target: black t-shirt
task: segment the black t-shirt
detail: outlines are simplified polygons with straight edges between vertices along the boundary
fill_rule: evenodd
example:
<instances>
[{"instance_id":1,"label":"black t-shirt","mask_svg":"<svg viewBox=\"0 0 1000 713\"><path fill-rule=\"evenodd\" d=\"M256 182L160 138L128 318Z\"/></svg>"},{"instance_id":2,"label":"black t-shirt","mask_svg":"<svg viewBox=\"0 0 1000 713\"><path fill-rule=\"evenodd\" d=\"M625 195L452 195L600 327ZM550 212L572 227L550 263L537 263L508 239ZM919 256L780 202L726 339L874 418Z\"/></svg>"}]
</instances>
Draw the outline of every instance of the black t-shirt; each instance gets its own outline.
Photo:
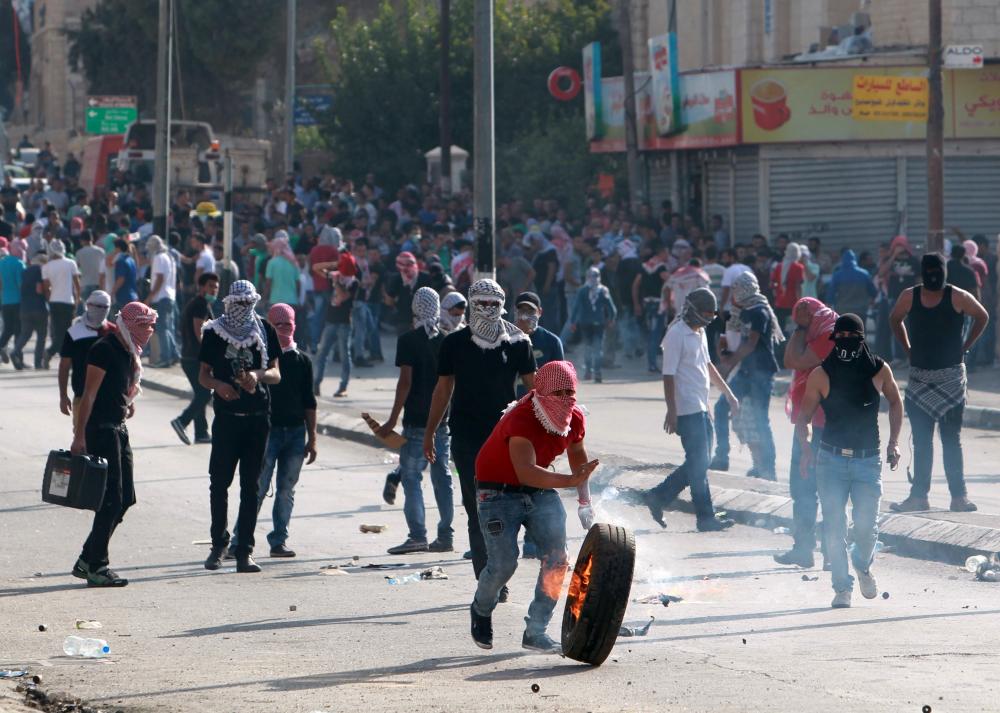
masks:
<instances>
[{"instance_id":1,"label":"black t-shirt","mask_svg":"<svg viewBox=\"0 0 1000 713\"><path fill-rule=\"evenodd\" d=\"M359 282L355 279L343 290L348 294L339 304L334 304L334 299L338 298L339 290L335 288L332 294L330 303L327 307L326 312L326 322L332 324L349 324L351 321L351 315L354 303L359 290Z\"/></svg>"},{"instance_id":2,"label":"black t-shirt","mask_svg":"<svg viewBox=\"0 0 1000 713\"><path fill-rule=\"evenodd\" d=\"M270 386L271 404L271 425L277 427L295 427L303 425L306 411L311 410L316 411L317 402L313 392L313 379L312 362L306 355L297 349L282 352L279 361L281 380L278 384Z\"/></svg>"},{"instance_id":3,"label":"black t-shirt","mask_svg":"<svg viewBox=\"0 0 1000 713\"><path fill-rule=\"evenodd\" d=\"M641 273L640 288L640 299L653 298L660 298L664 284L663 273L667 271L667 266L664 264L658 267L655 271L651 273L644 268Z\"/></svg>"},{"instance_id":4,"label":"black t-shirt","mask_svg":"<svg viewBox=\"0 0 1000 713\"><path fill-rule=\"evenodd\" d=\"M508 404L515 399L515 380L518 376L534 373L536 366L530 341L526 339L513 343L505 342L493 349L483 350L473 342L470 329L466 327L445 337L438 354L438 375L455 377L455 386L451 404L450 429L453 437L485 442Z\"/></svg>"},{"instance_id":5,"label":"black t-shirt","mask_svg":"<svg viewBox=\"0 0 1000 713\"><path fill-rule=\"evenodd\" d=\"M404 284L399 273L392 274L387 280L385 290L388 295L396 300L395 304L396 322L397 326L407 329L411 328L413 319L412 314L412 301L415 291L424 286L430 286L430 277L427 273L419 272L415 284L411 287Z\"/></svg>"},{"instance_id":6,"label":"black t-shirt","mask_svg":"<svg viewBox=\"0 0 1000 713\"><path fill-rule=\"evenodd\" d=\"M213 331L205 331L203 335L199 353L199 361L210 365L214 378L228 383L235 388L240 398L228 402L215 393L213 404L217 413L231 413L250 414L267 413L270 401L268 387L259 382L254 393L248 393L237 384L234 374L234 365L243 370L253 370L267 368L258 347L237 347L226 341ZM263 322L266 336L267 362L278 359L282 353L276 332L270 324Z\"/></svg>"},{"instance_id":7,"label":"black t-shirt","mask_svg":"<svg viewBox=\"0 0 1000 713\"><path fill-rule=\"evenodd\" d=\"M539 253L533 259L532 266L536 273L535 278L535 285L536 291L540 294L544 292L550 266L554 265L558 271L558 253L554 250L549 250L545 252ZM555 285L556 279L554 275L551 285Z\"/></svg>"},{"instance_id":8,"label":"black t-shirt","mask_svg":"<svg viewBox=\"0 0 1000 713\"><path fill-rule=\"evenodd\" d=\"M7 209L12 211L15 210L19 197L19 190L13 186L0 186L0 205L3 205Z\"/></svg>"},{"instance_id":9,"label":"black t-shirt","mask_svg":"<svg viewBox=\"0 0 1000 713\"><path fill-rule=\"evenodd\" d=\"M181 331L182 345L181 358L195 360L199 360L200 343L195 332L194 319L200 319L206 321L214 318L210 304L204 296L197 295L188 302L181 315Z\"/></svg>"},{"instance_id":10,"label":"black t-shirt","mask_svg":"<svg viewBox=\"0 0 1000 713\"><path fill-rule=\"evenodd\" d=\"M105 374L97 393L87 425L122 423L125 419L127 408L127 397L133 373L133 367L131 355L116 334L109 334L95 341L89 352L86 363L104 370Z\"/></svg>"},{"instance_id":11,"label":"black t-shirt","mask_svg":"<svg viewBox=\"0 0 1000 713\"><path fill-rule=\"evenodd\" d=\"M970 268L960 261L952 259L947 262L947 282L974 295L978 294L979 286L974 272Z\"/></svg>"},{"instance_id":12,"label":"black t-shirt","mask_svg":"<svg viewBox=\"0 0 1000 713\"><path fill-rule=\"evenodd\" d=\"M621 261L619 265L615 276L618 295L621 305L629 309L633 309L632 287L635 277L643 270L638 258L629 258Z\"/></svg>"},{"instance_id":13,"label":"black t-shirt","mask_svg":"<svg viewBox=\"0 0 1000 713\"><path fill-rule=\"evenodd\" d=\"M94 330L81 321L73 324L67 331L60 349L60 357L71 359L71 386L74 397L81 397L84 391L88 356L91 348L99 338L107 334L110 329Z\"/></svg>"},{"instance_id":14,"label":"black t-shirt","mask_svg":"<svg viewBox=\"0 0 1000 713\"><path fill-rule=\"evenodd\" d=\"M900 254L891 264L888 277L887 292L889 299L893 301L897 300L903 291L917 283L920 272L920 261L910 254Z\"/></svg>"},{"instance_id":15,"label":"black t-shirt","mask_svg":"<svg viewBox=\"0 0 1000 713\"><path fill-rule=\"evenodd\" d=\"M433 391L436 385L438 373L438 357L445 335L439 332L433 339L429 338L425 329L421 327L404 333L398 337L395 363L397 367L408 366L412 368L412 379L410 389L404 406L403 425L422 428L426 427Z\"/></svg>"}]
</instances>

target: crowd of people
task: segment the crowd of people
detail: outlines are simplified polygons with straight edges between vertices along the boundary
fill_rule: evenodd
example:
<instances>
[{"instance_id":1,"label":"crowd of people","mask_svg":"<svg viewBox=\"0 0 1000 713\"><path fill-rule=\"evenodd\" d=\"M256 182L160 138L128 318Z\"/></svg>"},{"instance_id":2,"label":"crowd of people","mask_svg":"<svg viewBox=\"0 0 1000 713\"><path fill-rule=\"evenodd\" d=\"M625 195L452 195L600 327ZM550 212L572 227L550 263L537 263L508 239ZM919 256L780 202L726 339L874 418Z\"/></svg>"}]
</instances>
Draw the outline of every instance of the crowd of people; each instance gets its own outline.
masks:
<instances>
[{"instance_id":1,"label":"crowd of people","mask_svg":"<svg viewBox=\"0 0 1000 713\"><path fill-rule=\"evenodd\" d=\"M584 450L585 416L575 404L578 375L565 353L579 349L586 380L602 383L605 371L632 361L663 377L667 432L679 434L686 462L642 499L656 521L681 490L690 486L699 531L723 530L734 523L713 509L706 472L729 469L730 431L751 450L751 478L777 479L769 403L779 365L794 372L787 410L797 429L789 478L795 509L794 547L777 558L780 563L812 567L820 505L827 525L821 540L834 577L835 606L849 606L852 583L844 549L846 500L854 499L856 527L867 537L877 526L857 514L877 511L882 461L876 417L879 392L893 406L887 461L896 466L902 407L889 363L912 365L905 404L917 442L913 490L896 511L927 509L935 424L940 430L953 511L975 510L966 494L959 437L968 368L994 363L993 320L997 294L997 256L983 235L948 243L949 260L933 253L919 258L904 235L860 255L846 248L835 261L815 236L802 243L757 234L738 241L714 215L707 230L667 202L637 210L592 195L579 215L548 198L497 205L497 280L476 280L470 194L443 195L431 185L408 185L388 194L370 173L361 183L327 174L304 180L293 174L237 201L231 255L227 257L220 213L208 196L182 187L174 196L164 237L154 233L149 187L120 172L96 195L87 195L49 153L45 179L20 192L8 179L0 192L0 293L3 320L0 359L25 370L24 348L35 337L34 369L46 369L59 354L60 409L75 417L73 451L97 453L109 459L109 494L73 572L95 587L128 584L108 567L107 542L134 498L128 428L145 358L152 369L180 364L192 387L192 401L170 425L182 443L210 443L212 546L204 567L213 571L232 556L240 573L261 571L252 557L257 516L273 478L276 492L269 542L271 557L295 557L287 542L296 482L304 461L316 459L316 412L329 362L340 363L335 399L346 396L357 370L384 361L382 333L394 332L398 381L392 413L377 433L387 438L402 418L401 466L387 477L382 497L391 504L401 483L409 537L391 554L453 550L451 460L458 474L478 589L471 608L472 636L482 648L492 647L491 611L503 600L518 557L518 531L527 530L523 553L542 562L523 643L528 649L555 649L545 632L554 605L553 580L565 572L565 514L553 487L576 487L581 525L593 524L588 477L597 465ZM420 480L428 465L440 516L434 540L428 538ZM866 598L875 587L866 539L852 554ZM239 469L240 514L231 534L227 522L228 491ZM570 475L545 469L562 453L569 455ZM723 394L712 407L710 384Z\"/></svg>"}]
</instances>

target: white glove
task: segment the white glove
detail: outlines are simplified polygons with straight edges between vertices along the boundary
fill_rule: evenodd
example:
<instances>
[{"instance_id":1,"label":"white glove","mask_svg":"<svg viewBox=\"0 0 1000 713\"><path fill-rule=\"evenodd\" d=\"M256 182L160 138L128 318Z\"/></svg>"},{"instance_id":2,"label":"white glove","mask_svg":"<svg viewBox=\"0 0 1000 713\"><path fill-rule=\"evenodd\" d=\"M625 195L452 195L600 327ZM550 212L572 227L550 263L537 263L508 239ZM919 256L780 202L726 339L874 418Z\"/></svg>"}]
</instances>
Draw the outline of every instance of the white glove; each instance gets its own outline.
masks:
<instances>
[{"instance_id":1,"label":"white glove","mask_svg":"<svg viewBox=\"0 0 1000 713\"><path fill-rule=\"evenodd\" d=\"M593 508L590 502L580 503L578 509L578 513L583 529L589 531L593 525L595 516Z\"/></svg>"}]
</instances>

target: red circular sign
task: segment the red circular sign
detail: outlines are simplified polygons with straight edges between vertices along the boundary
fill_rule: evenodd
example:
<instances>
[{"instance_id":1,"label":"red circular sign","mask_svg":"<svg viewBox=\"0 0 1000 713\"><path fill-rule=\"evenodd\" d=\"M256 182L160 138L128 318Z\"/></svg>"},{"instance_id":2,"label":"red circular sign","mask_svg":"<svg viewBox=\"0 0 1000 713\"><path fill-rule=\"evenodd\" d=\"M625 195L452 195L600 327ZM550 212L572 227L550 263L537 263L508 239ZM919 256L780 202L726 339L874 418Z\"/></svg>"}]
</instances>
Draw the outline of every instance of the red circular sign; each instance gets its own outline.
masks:
<instances>
[{"instance_id":1,"label":"red circular sign","mask_svg":"<svg viewBox=\"0 0 1000 713\"><path fill-rule=\"evenodd\" d=\"M582 88L582 82L579 73L574 69L569 67L561 66L553 70L548 77L548 88L551 95L559 101L569 101L573 99L578 95ZM568 86L564 86L564 80L568 80Z\"/></svg>"}]
</instances>

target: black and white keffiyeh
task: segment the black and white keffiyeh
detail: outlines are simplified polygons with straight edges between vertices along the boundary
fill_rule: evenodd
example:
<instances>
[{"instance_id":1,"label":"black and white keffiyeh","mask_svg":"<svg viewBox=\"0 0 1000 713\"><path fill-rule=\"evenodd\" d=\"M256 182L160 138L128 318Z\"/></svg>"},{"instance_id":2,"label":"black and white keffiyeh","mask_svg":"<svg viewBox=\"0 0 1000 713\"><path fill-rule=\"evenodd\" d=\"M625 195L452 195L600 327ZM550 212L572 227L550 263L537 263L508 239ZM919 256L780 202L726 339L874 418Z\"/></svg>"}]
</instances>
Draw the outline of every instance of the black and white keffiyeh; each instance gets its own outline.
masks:
<instances>
[{"instance_id":1,"label":"black and white keffiyeh","mask_svg":"<svg viewBox=\"0 0 1000 713\"><path fill-rule=\"evenodd\" d=\"M425 286L418 289L413 296L412 305L413 320L414 328L423 328L427 334L428 338L434 338L439 333L440 309L440 299L437 292L433 289Z\"/></svg>"},{"instance_id":2,"label":"black and white keffiyeh","mask_svg":"<svg viewBox=\"0 0 1000 713\"><path fill-rule=\"evenodd\" d=\"M502 316L506 313L503 307L505 292L493 279L482 279L474 282L469 291L469 301L470 305L469 324L473 342L483 350L493 349L505 342L513 343L528 340L528 336L515 325L503 319Z\"/></svg>"},{"instance_id":3,"label":"black and white keffiyeh","mask_svg":"<svg viewBox=\"0 0 1000 713\"><path fill-rule=\"evenodd\" d=\"M255 311L255 307L261 298L253 284L247 280L238 280L231 285L229 293L223 300L225 312L222 317L206 322L202 329L203 333L212 331L229 344L239 348L256 347L260 352L265 363L267 354L266 335L262 321Z\"/></svg>"},{"instance_id":4,"label":"black and white keffiyeh","mask_svg":"<svg viewBox=\"0 0 1000 713\"><path fill-rule=\"evenodd\" d=\"M965 403L967 394L967 376L965 363L954 366L933 370L911 367L905 397L907 402L923 411L934 420L940 419L955 407Z\"/></svg>"}]
</instances>

